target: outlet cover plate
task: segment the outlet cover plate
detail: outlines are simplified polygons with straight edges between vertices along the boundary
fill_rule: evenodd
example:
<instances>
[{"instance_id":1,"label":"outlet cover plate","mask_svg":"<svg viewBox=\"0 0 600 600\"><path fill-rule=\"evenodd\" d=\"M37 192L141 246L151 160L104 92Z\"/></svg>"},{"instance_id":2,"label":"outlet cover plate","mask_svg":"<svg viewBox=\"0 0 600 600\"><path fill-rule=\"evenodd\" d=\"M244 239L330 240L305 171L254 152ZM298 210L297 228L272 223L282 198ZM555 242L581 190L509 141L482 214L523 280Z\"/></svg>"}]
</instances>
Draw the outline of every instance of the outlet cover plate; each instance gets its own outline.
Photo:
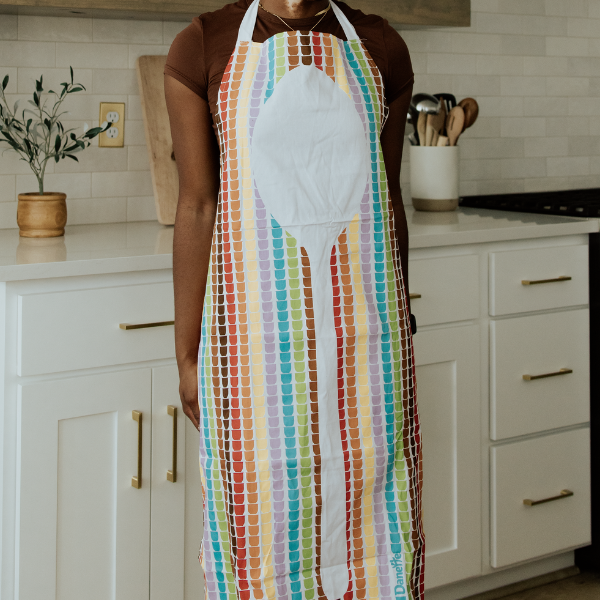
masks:
<instances>
[{"instance_id":1,"label":"outlet cover plate","mask_svg":"<svg viewBox=\"0 0 600 600\"><path fill-rule=\"evenodd\" d=\"M108 114L114 112L118 114L118 119L107 132L102 133L98 136L100 147L124 147L125 109L125 103L112 103L100 102L100 112L99 121L100 125L108 120Z\"/></svg>"}]
</instances>

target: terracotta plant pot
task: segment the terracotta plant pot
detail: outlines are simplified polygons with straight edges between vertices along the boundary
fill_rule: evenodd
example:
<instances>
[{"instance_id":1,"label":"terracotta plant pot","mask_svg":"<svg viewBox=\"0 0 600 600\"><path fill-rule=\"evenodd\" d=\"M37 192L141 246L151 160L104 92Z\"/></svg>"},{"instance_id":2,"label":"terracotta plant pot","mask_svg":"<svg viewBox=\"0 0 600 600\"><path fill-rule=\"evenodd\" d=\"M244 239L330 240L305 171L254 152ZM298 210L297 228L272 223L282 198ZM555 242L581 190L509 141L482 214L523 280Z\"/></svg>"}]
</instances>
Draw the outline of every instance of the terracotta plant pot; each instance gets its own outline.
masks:
<instances>
[{"instance_id":1,"label":"terracotta plant pot","mask_svg":"<svg viewBox=\"0 0 600 600\"><path fill-rule=\"evenodd\" d=\"M20 230L19 233L21 237L39 238L58 237L64 235L65 227L67 220L66 193L45 192L44 194L34 193L19 194L18 198L17 221Z\"/></svg>"}]
</instances>

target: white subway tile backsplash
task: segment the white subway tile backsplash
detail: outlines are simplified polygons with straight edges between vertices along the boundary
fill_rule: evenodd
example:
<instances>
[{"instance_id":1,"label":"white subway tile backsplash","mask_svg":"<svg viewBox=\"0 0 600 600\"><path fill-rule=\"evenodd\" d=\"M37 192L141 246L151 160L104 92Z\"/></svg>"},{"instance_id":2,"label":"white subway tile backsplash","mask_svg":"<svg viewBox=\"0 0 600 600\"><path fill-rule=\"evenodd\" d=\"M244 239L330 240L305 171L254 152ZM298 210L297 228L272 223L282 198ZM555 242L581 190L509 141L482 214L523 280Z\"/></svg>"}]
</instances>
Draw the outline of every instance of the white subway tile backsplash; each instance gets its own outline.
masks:
<instances>
[{"instance_id":1,"label":"white subway tile backsplash","mask_svg":"<svg viewBox=\"0 0 600 600\"><path fill-rule=\"evenodd\" d=\"M127 99L126 110L126 120L142 120L143 116L141 104L141 99L137 92L135 94L129 95Z\"/></svg>"},{"instance_id":2,"label":"white subway tile backsplash","mask_svg":"<svg viewBox=\"0 0 600 600\"><path fill-rule=\"evenodd\" d=\"M129 148L101 148L96 145L90 147L76 155L79 162L66 159L56 164L55 169L55 173L106 172L123 171L127 170Z\"/></svg>"},{"instance_id":3,"label":"white subway tile backsplash","mask_svg":"<svg viewBox=\"0 0 600 600\"><path fill-rule=\"evenodd\" d=\"M58 42L56 45L56 66L60 67L64 67L104 69L128 68L128 46L124 44L75 43L68 43Z\"/></svg>"},{"instance_id":4,"label":"white subway tile backsplash","mask_svg":"<svg viewBox=\"0 0 600 600\"><path fill-rule=\"evenodd\" d=\"M64 42L92 42L92 20L84 18L69 18L42 16L19 16L18 21L18 38L22 40Z\"/></svg>"},{"instance_id":5,"label":"white subway tile backsplash","mask_svg":"<svg viewBox=\"0 0 600 600\"><path fill-rule=\"evenodd\" d=\"M584 156L591 157L596 157L600 156L600 137L596 136L572 136L567 139L569 145L567 154L570 156L576 156L580 157Z\"/></svg>"},{"instance_id":6,"label":"white subway tile backsplash","mask_svg":"<svg viewBox=\"0 0 600 600\"><path fill-rule=\"evenodd\" d=\"M147 146L129 146L128 151L128 161L127 170L132 171L148 171L150 167L148 152Z\"/></svg>"},{"instance_id":7,"label":"white subway tile backsplash","mask_svg":"<svg viewBox=\"0 0 600 600\"><path fill-rule=\"evenodd\" d=\"M155 200L154 196L146 196L144 197L133 197L127 198L127 221L153 221L157 219Z\"/></svg>"},{"instance_id":8,"label":"white subway tile backsplash","mask_svg":"<svg viewBox=\"0 0 600 600\"><path fill-rule=\"evenodd\" d=\"M126 95L138 93L138 85L136 72L131 69L93 69L93 93L98 94L121 94Z\"/></svg>"},{"instance_id":9,"label":"white subway tile backsplash","mask_svg":"<svg viewBox=\"0 0 600 600\"><path fill-rule=\"evenodd\" d=\"M546 48L545 37L527 34L523 35L506 35L502 36L502 53L506 55L533 56L544 56L546 53Z\"/></svg>"},{"instance_id":10,"label":"white subway tile backsplash","mask_svg":"<svg viewBox=\"0 0 600 600\"><path fill-rule=\"evenodd\" d=\"M524 179L524 191L529 193L531 192L554 191L564 190L572 188L568 177L557 177L547 176L549 177L538 178Z\"/></svg>"},{"instance_id":11,"label":"white subway tile backsplash","mask_svg":"<svg viewBox=\"0 0 600 600\"><path fill-rule=\"evenodd\" d=\"M477 57L474 55L449 54L451 53L440 54L430 53L427 58L427 72L430 74L473 75L477 73Z\"/></svg>"},{"instance_id":12,"label":"white subway tile backsplash","mask_svg":"<svg viewBox=\"0 0 600 600\"><path fill-rule=\"evenodd\" d=\"M541 18L538 16L523 16L523 22L524 32L528 35L532 35L545 36L549 35L556 36L560 36L567 35L568 31L568 19L564 17L551 17ZM523 2L523 4L528 4L528 2Z\"/></svg>"},{"instance_id":13,"label":"white subway tile backsplash","mask_svg":"<svg viewBox=\"0 0 600 600\"><path fill-rule=\"evenodd\" d=\"M545 157L564 156L568 154L569 148L569 138L565 136L563 137L537 137L527 138L525 141L525 157Z\"/></svg>"},{"instance_id":14,"label":"white subway tile backsplash","mask_svg":"<svg viewBox=\"0 0 600 600\"><path fill-rule=\"evenodd\" d=\"M495 97L484 97L479 98L480 113L484 114L495 115L498 117L517 117L524 116L524 98L522 97L499 96ZM527 106L529 106L530 99L527 99Z\"/></svg>"},{"instance_id":15,"label":"white subway tile backsplash","mask_svg":"<svg viewBox=\"0 0 600 600\"><path fill-rule=\"evenodd\" d=\"M547 95L551 97L558 96L589 96L589 78L579 77L548 77L546 81L547 91Z\"/></svg>"},{"instance_id":16,"label":"white subway tile backsplash","mask_svg":"<svg viewBox=\"0 0 600 600\"><path fill-rule=\"evenodd\" d=\"M482 54L497 55L501 54L502 36L497 34L480 34L468 32L460 32L456 33L452 33L452 39L451 52L459 54L470 54L477 55ZM442 50L442 52L448 52L449 48Z\"/></svg>"},{"instance_id":17,"label":"white subway tile backsplash","mask_svg":"<svg viewBox=\"0 0 600 600\"><path fill-rule=\"evenodd\" d=\"M546 159L547 163L548 172L558 177L563 176L578 176L589 175L589 169L590 161L589 157L574 157L564 156L562 157L550 157Z\"/></svg>"},{"instance_id":18,"label":"white subway tile backsplash","mask_svg":"<svg viewBox=\"0 0 600 600\"><path fill-rule=\"evenodd\" d=\"M149 171L126 171L122 172L92 173L92 196L95 198L148 196L153 194L153 188Z\"/></svg>"},{"instance_id":19,"label":"white subway tile backsplash","mask_svg":"<svg viewBox=\"0 0 600 600\"><path fill-rule=\"evenodd\" d=\"M476 31L480 33L494 33L510 35L525 33L523 26L523 20L521 15L505 14L479 13L475 12L472 16L472 22Z\"/></svg>"},{"instance_id":20,"label":"white subway tile backsplash","mask_svg":"<svg viewBox=\"0 0 600 600\"><path fill-rule=\"evenodd\" d=\"M595 38L598 34L598 23L596 19L585 18L568 18L568 28L567 32L569 36L576 37Z\"/></svg>"},{"instance_id":21,"label":"white subway tile backsplash","mask_svg":"<svg viewBox=\"0 0 600 600\"><path fill-rule=\"evenodd\" d=\"M524 70L523 74L527 76L565 76L569 75L568 60L566 57L550 57L546 56L542 57L528 57L523 58L524 64Z\"/></svg>"},{"instance_id":22,"label":"white subway tile backsplash","mask_svg":"<svg viewBox=\"0 0 600 600\"><path fill-rule=\"evenodd\" d=\"M528 76L504 76L500 78L501 95L506 96L542 96L546 95L546 78L542 77Z\"/></svg>"},{"instance_id":23,"label":"white subway tile backsplash","mask_svg":"<svg viewBox=\"0 0 600 600\"><path fill-rule=\"evenodd\" d=\"M127 221L127 199L120 197L113 197L109 198L81 199L67 199L68 224L73 225L83 224L114 223Z\"/></svg>"},{"instance_id":24,"label":"white subway tile backsplash","mask_svg":"<svg viewBox=\"0 0 600 600\"><path fill-rule=\"evenodd\" d=\"M589 0L545 0L546 6L546 15L551 16L561 16L584 17L588 16Z\"/></svg>"},{"instance_id":25,"label":"white subway tile backsplash","mask_svg":"<svg viewBox=\"0 0 600 600\"><path fill-rule=\"evenodd\" d=\"M506 180L515 179L520 179L536 177L543 177L547 174L546 167L546 158L509 158L501 160L501 177Z\"/></svg>"},{"instance_id":26,"label":"white subway tile backsplash","mask_svg":"<svg viewBox=\"0 0 600 600\"><path fill-rule=\"evenodd\" d=\"M109 19L93 19L93 41L104 43L118 43L129 44L133 43L156 44L163 44L163 23L158 21L119 20Z\"/></svg>"},{"instance_id":27,"label":"white subway tile backsplash","mask_svg":"<svg viewBox=\"0 0 600 600\"><path fill-rule=\"evenodd\" d=\"M589 118L585 117L567 117L562 116L558 117L549 117L546 119L547 123L547 131L549 136L583 136L588 135L589 129Z\"/></svg>"},{"instance_id":28,"label":"white subway tile backsplash","mask_svg":"<svg viewBox=\"0 0 600 600\"><path fill-rule=\"evenodd\" d=\"M591 77L600 77L600 57L570 57L568 60L568 65L569 73L574 76ZM600 21L597 26L600 28Z\"/></svg>"},{"instance_id":29,"label":"white subway tile backsplash","mask_svg":"<svg viewBox=\"0 0 600 600\"><path fill-rule=\"evenodd\" d=\"M0 65L3 67L54 67L56 64L56 48L55 43L51 42L21 41L0 41Z\"/></svg>"},{"instance_id":30,"label":"white subway tile backsplash","mask_svg":"<svg viewBox=\"0 0 600 600\"><path fill-rule=\"evenodd\" d=\"M18 36L18 17L14 15L2 15L0 19L0 40L16 40Z\"/></svg>"},{"instance_id":31,"label":"white subway tile backsplash","mask_svg":"<svg viewBox=\"0 0 600 600\"><path fill-rule=\"evenodd\" d=\"M565 57L570 56L587 56L589 52L589 44L587 39L583 38L561 37L546 37L546 54L549 56Z\"/></svg>"},{"instance_id":32,"label":"white subway tile backsplash","mask_svg":"<svg viewBox=\"0 0 600 600\"><path fill-rule=\"evenodd\" d=\"M14 202L16 199L16 176L12 175L2 175L0 178L0 203L10 202Z\"/></svg>"},{"instance_id":33,"label":"white subway tile backsplash","mask_svg":"<svg viewBox=\"0 0 600 600\"><path fill-rule=\"evenodd\" d=\"M508 14L517 15L517 14L543 16L546 14L546 9L545 0L501 0L499 3L499 12L503 12Z\"/></svg>"},{"instance_id":34,"label":"white subway tile backsplash","mask_svg":"<svg viewBox=\"0 0 600 600\"><path fill-rule=\"evenodd\" d=\"M17 228L17 223L16 219L17 211L17 201L13 202L6 202L0 203L0 229L13 229Z\"/></svg>"},{"instance_id":35,"label":"white subway tile backsplash","mask_svg":"<svg viewBox=\"0 0 600 600\"><path fill-rule=\"evenodd\" d=\"M477 74L480 75L521 75L525 74L524 69L524 57L516 56L482 55L481 53L477 58Z\"/></svg>"},{"instance_id":36,"label":"white subway tile backsplash","mask_svg":"<svg viewBox=\"0 0 600 600\"><path fill-rule=\"evenodd\" d=\"M600 116L600 97L584 97L580 98L569 98L569 116Z\"/></svg>"},{"instance_id":37,"label":"white subway tile backsplash","mask_svg":"<svg viewBox=\"0 0 600 600\"><path fill-rule=\"evenodd\" d=\"M529 117L548 117L561 116L567 114L568 110L568 99L565 97L532 97L524 99L523 112L522 116Z\"/></svg>"},{"instance_id":38,"label":"white subway tile backsplash","mask_svg":"<svg viewBox=\"0 0 600 600\"><path fill-rule=\"evenodd\" d=\"M146 142L144 123L143 121L128 121L125 131L125 144L128 146L144 145Z\"/></svg>"}]
</instances>

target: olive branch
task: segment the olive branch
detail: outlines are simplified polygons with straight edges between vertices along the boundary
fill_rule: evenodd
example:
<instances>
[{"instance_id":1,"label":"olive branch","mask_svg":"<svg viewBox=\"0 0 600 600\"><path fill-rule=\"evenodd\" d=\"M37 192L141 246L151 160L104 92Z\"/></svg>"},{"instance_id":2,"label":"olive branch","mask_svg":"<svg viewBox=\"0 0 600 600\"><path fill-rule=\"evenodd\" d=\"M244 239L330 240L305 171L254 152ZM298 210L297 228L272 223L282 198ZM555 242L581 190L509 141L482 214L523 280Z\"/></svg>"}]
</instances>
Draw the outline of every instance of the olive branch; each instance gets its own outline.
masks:
<instances>
[{"instance_id":1,"label":"olive branch","mask_svg":"<svg viewBox=\"0 0 600 600\"><path fill-rule=\"evenodd\" d=\"M65 129L60 119L67 111L60 112L61 105L68 96L86 89L81 83L74 83L74 70L70 66L70 82L63 82L61 92L50 90L46 93L55 97L53 103L48 102L49 98L44 96L43 75L36 81L33 99L26 102L33 108L26 108L21 111L21 118L18 117L20 100L16 101L11 111L5 93L9 80L9 75L5 76L0 87L0 143L9 144L7 150L16 152L22 160L28 163L38 181L40 195L44 193L44 178L48 161L53 159L57 163L62 159L69 158L78 162L77 153L90 146L92 139L109 128L110 123L90 129L84 128L84 133L76 136L75 129Z\"/></svg>"}]
</instances>

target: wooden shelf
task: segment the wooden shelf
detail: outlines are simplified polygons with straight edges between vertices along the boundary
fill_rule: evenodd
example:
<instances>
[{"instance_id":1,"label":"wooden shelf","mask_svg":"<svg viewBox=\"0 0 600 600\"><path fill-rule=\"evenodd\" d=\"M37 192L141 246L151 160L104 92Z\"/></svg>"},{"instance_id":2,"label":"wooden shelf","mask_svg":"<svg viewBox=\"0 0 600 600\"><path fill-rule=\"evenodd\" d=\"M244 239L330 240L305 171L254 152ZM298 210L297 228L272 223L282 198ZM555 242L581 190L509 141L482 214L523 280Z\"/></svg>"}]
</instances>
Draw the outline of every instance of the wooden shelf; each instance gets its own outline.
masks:
<instances>
[{"instance_id":1,"label":"wooden shelf","mask_svg":"<svg viewBox=\"0 0 600 600\"><path fill-rule=\"evenodd\" d=\"M11 14L110 18L155 20L167 20L186 21L202 13L218 9L227 3L222 0L179 0L172 2L161 0L0 0L0 13ZM394 25L464 27L470 26L471 16L471 0L350 0L349 5L367 12L381 15Z\"/></svg>"}]
</instances>

